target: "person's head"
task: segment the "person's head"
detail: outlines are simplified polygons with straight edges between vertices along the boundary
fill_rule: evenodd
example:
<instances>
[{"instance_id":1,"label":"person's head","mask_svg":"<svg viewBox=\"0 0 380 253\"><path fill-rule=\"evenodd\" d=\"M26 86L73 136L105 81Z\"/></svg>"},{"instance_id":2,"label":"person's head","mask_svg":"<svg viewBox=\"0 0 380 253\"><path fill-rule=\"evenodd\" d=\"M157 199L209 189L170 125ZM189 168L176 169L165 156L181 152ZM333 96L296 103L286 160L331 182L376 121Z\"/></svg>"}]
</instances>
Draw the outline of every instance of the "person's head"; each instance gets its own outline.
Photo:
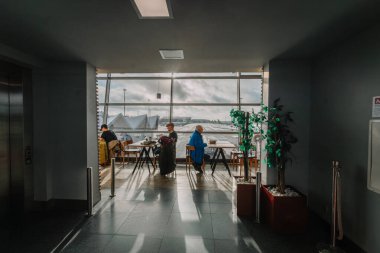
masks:
<instances>
[{"instance_id":1,"label":"person's head","mask_svg":"<svg viewBox=\"0 0 380 253\"><path fill-rule=\"evenodd\" d=\"M104 132L104 131L108 131L108 127L107 124L103 124L102 123L101 128L100 130Z\"/></svg>"},{"instance_id":2,"label":"person's head","mask_svg":"<svg viewBox=\"0 0 380 253\"><path fill-rule=\"evenodd\" d=\"M170 123L166 124L166 126L168 131L173 131L174 129L174 124L173 123Z\"/></svg>"},{"instance_id":3,"label":"person's head","mask_svg":"<svg viewBox=\"0 0 380 253\"><path fill-rule=\"evenodd\" d=\"M204 130L202 126L203 125L197 125L196 127L196 131L200 132L198 133L203 133L203 129Z\"/></svg>"}]
</instances>

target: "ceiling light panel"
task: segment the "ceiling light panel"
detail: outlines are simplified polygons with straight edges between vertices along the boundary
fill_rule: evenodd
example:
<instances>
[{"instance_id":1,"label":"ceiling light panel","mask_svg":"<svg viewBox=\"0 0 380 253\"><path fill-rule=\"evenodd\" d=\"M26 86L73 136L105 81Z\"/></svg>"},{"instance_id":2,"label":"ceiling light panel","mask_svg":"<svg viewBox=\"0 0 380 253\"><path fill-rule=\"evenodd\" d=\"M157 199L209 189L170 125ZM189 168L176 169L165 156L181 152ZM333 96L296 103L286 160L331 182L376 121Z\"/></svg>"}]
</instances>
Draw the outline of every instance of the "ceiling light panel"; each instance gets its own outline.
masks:
<instances>
[{"instance_id":1,"label":"ceiling light panel","mask_svg":"<svg viewBox=\"0 0 380 253\"><path fill-rule=\"evenodd\" d=\"M164 59L172 59L176 60L180 59L184 59L184 55L183 50L159 50L160 54L163 60Z\"/></svg>"},{"instance_id":2,"label":"ceiling light panel","mask_svg":"<svg viewBox=\"0 0 380 253\"><path fill-rule=\"evenodd\" d=\"M172 13L171 9L170 0L131 0L132 3L139 17L139 18L143 19L162 18L172 18Z\"/></svg>"}]
</instances>

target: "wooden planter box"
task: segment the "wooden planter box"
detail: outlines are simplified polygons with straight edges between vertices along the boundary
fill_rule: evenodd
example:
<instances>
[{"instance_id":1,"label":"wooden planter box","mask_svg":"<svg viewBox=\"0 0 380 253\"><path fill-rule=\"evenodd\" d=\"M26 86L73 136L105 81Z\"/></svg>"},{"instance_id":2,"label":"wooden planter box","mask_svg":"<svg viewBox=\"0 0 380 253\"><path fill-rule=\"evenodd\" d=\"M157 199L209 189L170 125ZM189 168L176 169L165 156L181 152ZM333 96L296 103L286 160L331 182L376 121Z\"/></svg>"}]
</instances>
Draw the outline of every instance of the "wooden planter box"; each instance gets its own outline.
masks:
<instances>
[{"instance_id":1,"label":"wooden planter box","mask_svg":"<svg viewBox=\"0 0 380 253\"><path fill-rule=\"evenodd\" d=\"M262 199L261 203L262 207L262 214L265 221L276 231L282 233L288 234L301 233L305 231L307 224L308 217L307 204L306 196L301 193L297 191L300 196L274 196L268 191L267 186L262 186L261 190L262 192Z\"/></svg>"},{"instance_id":2,"label":"wooden planter box","mask_svg":"<svg viewBox=\"0 0 380 253\"><path fill-rule=\"evenodd\" d=\"M239 216L248 217L255 216L256 214L256 189L255 178L253 177L252 176L253 182L248 184L244 183L238 183L238 179L242 178L244 177L235 176L234 197L235 204L237 209L237 215Z\"/></svg>"}]
</instances>

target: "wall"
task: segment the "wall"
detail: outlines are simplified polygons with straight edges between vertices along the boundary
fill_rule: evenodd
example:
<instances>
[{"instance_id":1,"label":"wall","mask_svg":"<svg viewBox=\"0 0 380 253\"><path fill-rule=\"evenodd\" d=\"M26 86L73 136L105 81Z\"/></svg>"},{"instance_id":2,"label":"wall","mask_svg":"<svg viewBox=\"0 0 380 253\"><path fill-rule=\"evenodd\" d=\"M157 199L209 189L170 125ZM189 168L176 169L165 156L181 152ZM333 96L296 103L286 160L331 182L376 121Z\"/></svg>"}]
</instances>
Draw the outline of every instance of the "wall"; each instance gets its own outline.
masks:
<instances>
[{"instance_id":1,"label":"wall","mask_svg":"<svg viewBox=\"0 0 380 253\"><path fill-rule=\"evenodd\" d=\"M93 168L93 193L94 203L100 200L101 196L100 197L99 184L100 184L99 179L98 153L98 141L97 118L97 107L96 76L96 72L94 67L88 64L87 64L86 68L87 72L86 81L86 94L87 98L86 103L87 112L86 110L87 120L87 166Z\"/></svg>"},{"instance_id":2,"label":"wall","mask_svg":"<svg viewBox=\"0 0 380 253\"><path fill-rule=\"evenodd\" d=\"M28 134L24 141L26 145L32 145L33 165L25 168L26 177L24 183L26 199L39 201L47 201L53 199L86 200L86 167L90 166L94 167L94 200L95 204L100 198L98 176L98 167L96 109L96 91L95 68L85 63L50 63L0 43L0 58L5 60L30 69L31 82L29 81L24 91L26 104L25 129L29 132L33 131L33 138ZM26 205L31 206L29 200Z\"/></svg>"},{"instance_id":3,"label":"wall","mask_svg":"<svg viewBox=\"0 0 380 253\"><path fill-rule=\"evenodd\" d=\"M270 81L269 90L269 105L271 105L275 99L280 98L280 102L285 106L283 109L294 112L293 116L295 123L290 125L290 128L295 134L298 139L297 143L293 145L292 152L294 155L292 164L287 164L285 179L287 184L294 186L300 191L307 195L308 191L308 178L309 156L309 133L310 111L310 62L302 60L272 60L269 65L269 76ZM268 184L276 183L276 170L273 168L268 168L268 177L267 175Z\"/></svg>"},{"instance_id":4,"label":"wall","mask_svg":"<svg viewBox=\"0 0 380 253\"><path fill-rule=\"evenodd\" d=\"M46 68L34 72L34 122L35 184L35 196L36 200L46 201L52 199L86 200L86 170L87 166L97 167L96 109L95 76L95 69L84 63L55 63ZM98 186L94 181L95 190Z\"/></svg>"},{"instance_id":5,"label":"wall","mask_svg":"<svg viewBox=\"0 0 380 253\"><path fill-rule=\"evenodd\" d=\"M311 208L327 220L329 221L331 188L331 161L335 159L340 160L343 165L342 175L343 191L343 225L347 236L368 252L380 252L380 238L379 234L380 222L380 195L367 190L366 186L367 174L368 144L368 126L371 115L371 105L372 97L380 94L380 46L378 42L380 38L380 24L353 38L341 45L327 52L315 62L312 73L311 132L311 140L309 182L309 203Z\"/></svg>"}]
</instances>

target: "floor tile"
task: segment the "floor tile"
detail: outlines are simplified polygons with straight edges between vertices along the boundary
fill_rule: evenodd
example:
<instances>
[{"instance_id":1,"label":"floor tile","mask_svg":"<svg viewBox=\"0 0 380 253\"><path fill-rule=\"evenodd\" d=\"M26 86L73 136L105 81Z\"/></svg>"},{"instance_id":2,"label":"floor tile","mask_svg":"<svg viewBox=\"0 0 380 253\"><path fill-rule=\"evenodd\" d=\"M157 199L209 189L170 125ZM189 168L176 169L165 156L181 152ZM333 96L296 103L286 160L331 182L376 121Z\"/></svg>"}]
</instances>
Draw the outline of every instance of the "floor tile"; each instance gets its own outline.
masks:
<instances>
[{"instance_id":1,"label":"floor tile","mask_svg":"<svg viewBox=\"0 0 380 253\"><path fill-rule=\"evenodd\" d=\"M104 253L123 253L127 252L132 253L152 253L159 252L160 247L162 239L148 237L142 234L140 234L136 236L125 236L117 235L112 238L105 248Z\"/></svg>"},{"instance_id":2,"label":"floor tile","mask_svg":"<svg viewBox=\"0 0 380 253\"><path fill-rule=\"evenodd\" d=\"M222 213L227 214L232 213L236 213L236 209L233 205L232 203L210 203L210 213Z\"/></svg>"},{"instance_id":3,"label":"floor tile","mask_svg":"<svg viewBox=\"0 0 380 253\"><path fill-rule=\"evenodd\" d=\"M84 233L80 233L72 242L68 247L63 250L64 253L95 253L102 252L106 245L111 241L112 237L112 235L101 235Z\"/></svg>"},{"instance_id":4,"label":"floor tile","mask_svg":"<svg viewBox=\"0 0 380 253\"><path fill-rule=\"evenodd\" d=\"M185 238L164 238L160 249L160 253L210 253L214 252L214 240L210 239L183 237Z\"/></svg>"},{"instance_id":5,"label":"floor tile","mask_svg":"<svg viewBox=\"0 0 380 253\"><path fill-rule=\"evenodd\" d=\"M149 202L139 202L133 210L132 209L131 215L137 215L156 214L169 214L172 212L174 204L174 199L173 202L157 202L153 203Z\"/></svg>"},{"instance_id":6,"label":"floor tile","mask_svg":"<svg viewBox=\"0 0 380 253\"><path fill-rule=\"evenodd\" d=\"M221 240L215 239L215 253L261 253L263 252L254 240L250 238L246 238L248 239L230 240ZM275 253L277 252L267 251L271 253Z\"/></svg>"},{"instance_id":7,"label":"floor tile","mask_svg":"<svg viewBox=\"0 0 380 253\"><path fill-rule=\"evenodd\" d=\"M115 234L119 229L122 223L127 219L128 213L122 213L118 212L116 213L106 212L102 212L104 213L99 213L90 218L87 223L86 223L82 229L84 231L88 233L97 234Z\"/></svg>"},{"instance_id":8,"label":"floor tile","mask_svg":"<svg viewBox=\"0 0 380 253\"><path fill-rule=\"evenodd\" d=\"M174 204L173 211L174 212L179 212L183 213L187 212L196 213L210 213L210 208L209 203L201 203L189 201L181 200L182 201L178 201Z\"/></svg>"},{"instance_id":9,"label":"floor tile","mask_svg":"<svg viewBox=\"0 0 380 253\"><path fill-rule=\"evenodd\" d=\"M233 214L211 214L214 239L238 239L249 236L249 232L247 229L237 216Z\"/></svg>"},{"instance_id":10,"label":"floor tile","mask_svg":"<svg viewBox=\"0 0 380 253\"><path fill-rule=\"evenodd\" d=\"M145 236L156 238L163 238L164 234L170 215L166 215L158 213L159 214L153 214L133 215L135 216L130 215L126 221L122 225L116 234L129 235L139 235L141 234Z\"/></svg>"},{"instance_id":11,"label":"floor tile","mask_svg":"<svg viewBox=\"0 0 380 253\"><path fill-rule=\"evenodd\" d=\"M213 239L212 227L211 218L210 214L194 213L173 213L170 218L167 227L165 234L165 238L168 237L189 237L204 238Z\"/></svg>"},{"instance_id":12,"label":"floor tile","mask_svg":"<svg viewBox=\"0 0 380 253\"><path fill-rule=\"evenodd\" d=\"M232 194L231 192L223 191L209 191L209 202L212 203L231 203L232 201Z\"/></svg>"}]
</instances>

